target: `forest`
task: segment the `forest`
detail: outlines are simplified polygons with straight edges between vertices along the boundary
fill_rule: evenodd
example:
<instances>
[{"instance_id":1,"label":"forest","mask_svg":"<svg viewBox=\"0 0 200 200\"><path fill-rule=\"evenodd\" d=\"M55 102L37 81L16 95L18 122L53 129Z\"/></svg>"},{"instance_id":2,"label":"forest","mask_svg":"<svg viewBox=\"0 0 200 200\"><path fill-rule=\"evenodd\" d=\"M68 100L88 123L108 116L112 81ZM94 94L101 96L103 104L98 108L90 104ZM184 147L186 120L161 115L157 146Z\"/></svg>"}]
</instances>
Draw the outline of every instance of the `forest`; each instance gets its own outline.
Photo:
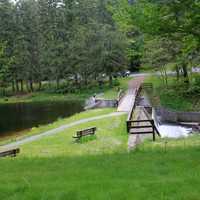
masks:
<instances>
[{"instance_id":1,"label":"forest","mask_svg":"<svg viewBox=\"0 0 200 200\"><path fill-rule=\"evenodd\" d=\"M100 81L102 74L106 74L109 78L112 84L112 74L117 71L120 71L125 62L125 55L124 51L126 48L125 35L118 31L111 14L108 10L106 1L92 0L79 1L73 0L50 0L46 1L42 0L22 0L15 2L7 0L1 0L0 5L0 75L1 87L5 88L11 86L13 92L24 92L24 84L29 91L33 92L35 84L37 87L37 91L41 89L43 81L55 82L58 89L60 81L66 80L70 84L74 84L78 87L89 84L94 80Z\"/></svg>"},{"instance_id":2,"label":"forest","mask_svg":"<svg viewBox=\"0 0 200 200\"><path fill-rule=\"evenodd\" d=\"M168 81L167 70L169 69L176 72L177 80L182 80L186 85L191 82L189 75L193 67L198 67L200 60L200 0L103 0L20 0L16 1L4 0L0 0L0 87L3 89L9 89L14 93L22 92L25 90L31 92L35 90L41 90L44 82L53 83L57 90L60 86L60 82L65 82L65 93L69 88L76 87L80 88L94 83L101 84L107 76L111 86L116 73L120 72L126 69L133 71L143 68L160 70L163 78L163 82L167 85ZM194 80L199 83L199 77Z\"/></svg>"}]
</instances>

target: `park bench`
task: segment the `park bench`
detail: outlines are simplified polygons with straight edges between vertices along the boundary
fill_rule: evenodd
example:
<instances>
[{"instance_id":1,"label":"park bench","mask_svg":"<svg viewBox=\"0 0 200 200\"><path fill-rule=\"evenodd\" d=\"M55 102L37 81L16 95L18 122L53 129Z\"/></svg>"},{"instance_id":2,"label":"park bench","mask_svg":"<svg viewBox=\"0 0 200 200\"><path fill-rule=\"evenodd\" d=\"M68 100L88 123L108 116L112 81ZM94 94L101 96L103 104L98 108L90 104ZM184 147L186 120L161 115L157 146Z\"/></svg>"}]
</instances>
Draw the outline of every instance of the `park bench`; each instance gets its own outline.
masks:
<instances>
[{"instance_id":1,"label":"park bench","mask_svg":"<svg viewBox=\"0 0 200 200\"><path fill-rule=\"evenodd\" d=\"M77 131L76 136L74 136L72 137L78 140L80 140L82 137L90 135L94 135L97 129L96 127L92 127L92 128L85 129L83 130Z\"/></svg>"},{"instance_id":2,"label":"park bench","mask_svg":"<svg viewBox=\"0 0 200 200\"><path fill-rule=\"evenodd\" d=\"M20 149L18 148L14 148L16 149L12 149L1 151L0 152L0 157L6 157L7 156L16 157L16 156L20 151Z\"/></svg>"}]
</instances>

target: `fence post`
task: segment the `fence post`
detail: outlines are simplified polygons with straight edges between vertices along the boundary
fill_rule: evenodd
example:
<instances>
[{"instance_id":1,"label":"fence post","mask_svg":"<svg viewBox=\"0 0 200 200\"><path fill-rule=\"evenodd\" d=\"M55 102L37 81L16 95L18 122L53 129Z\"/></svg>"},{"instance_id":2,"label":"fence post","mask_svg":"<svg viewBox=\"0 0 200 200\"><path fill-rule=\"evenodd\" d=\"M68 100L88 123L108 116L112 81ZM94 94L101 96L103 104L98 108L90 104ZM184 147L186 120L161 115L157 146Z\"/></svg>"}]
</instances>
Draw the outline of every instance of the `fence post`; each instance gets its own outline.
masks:
<instances>
[{"instance_id":1,"label":"fence post","mask_svg":"<svg viewBox=\"0 0 200 200\"><path fill-rule=\"evenodd\" d=\"M127 127L127 133L129 133L129 121L126 121Z\"/></svg>"},{"instance_id":2,"label":"fence post","mask_svg":"<svg viewBox=\"0 0 200 200\"><path fill-rule=\"evenodd\" d=\"M155 135L155 128L154 121L152 119L151 121L153 132L153 141L155 141L156 140Z\"/></svg>"}]
</instances>

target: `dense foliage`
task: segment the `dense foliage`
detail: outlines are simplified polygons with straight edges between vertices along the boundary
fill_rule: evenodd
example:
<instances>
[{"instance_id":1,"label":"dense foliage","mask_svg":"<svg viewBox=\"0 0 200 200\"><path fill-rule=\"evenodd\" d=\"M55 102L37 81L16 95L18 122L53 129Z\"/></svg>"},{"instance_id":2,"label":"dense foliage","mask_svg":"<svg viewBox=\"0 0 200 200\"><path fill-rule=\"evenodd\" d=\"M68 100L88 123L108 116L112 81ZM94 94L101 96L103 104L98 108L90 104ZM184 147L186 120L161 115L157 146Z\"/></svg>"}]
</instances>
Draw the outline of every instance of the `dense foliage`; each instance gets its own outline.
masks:
<instances>
[{"instance_id":1,"label":"dense foliage","mask_svg":"<svg viewBox=\"0 0 200 200\"><path fill-rule=\"evenodd\" d=\"M111 85L113 74L121 70L126 60L125 56L126 42L125 36L118 30L110 12L107 8L108 4L110 5L114 2L106 0L86 0L82 1L76 0L20 0L16 1L4 0L0 0L0 83L2 88L12 86L12 90L17 92L24 91L24 83L29 91L33 91L37 84L37 89L41 89L43 81L50 82L55 82L58 88L61 81L65 80L69 86L79 87L90 84L94 80L101 82L102 75L110 77L110 81Z\"/></svg>"},{"instance_id":2,"label":"dense foliage","mask_svg":"<svg viewBox=\"0 0 200 200\"><path fill-rule=\"evenodd\" d=\"M187 85L190 81L190 72L192 68L198 66L200 62L200 0L194 0L86 0L82 1L76 0L20 0L16 1L6 0L0 0L0 84L1 88L7 88L12 86L13 91L23 91L25 82L28 91L32 91L36 88L41 89L43 82L49 83L54 82L60 89L60 82L66 81L68 88L78 88L95 82L101 85L105 77L109 77L110 83L112 85L112 79L115 74L123 69L126 64L132 70L138 70L140 66L144 66L148 68L160 69L165 84L168 84L167 69L175 70L178 80L182 79ZM69 91L65 87L63 91Z\"/></svg>"},{"instance_id":3,"label":"dense foliage","mask_svg":"<svg viewBox=\"0 0 200 200\"><path fill-rule=\"evenodd\" d=\"M112 9L115 19L123 30L126 31L130 39L134 41L136 53L140 55L143 65L160 69L165 77L165 71L170 66L176 70L178 79L183 76L186 83L190 82L188 74L191 68L199 66L200 60L200 0L128 0L118 0L118 5ZM136 48L139 41L143 41L139 43L140 48Z\"/></svg>"}]
</instances>

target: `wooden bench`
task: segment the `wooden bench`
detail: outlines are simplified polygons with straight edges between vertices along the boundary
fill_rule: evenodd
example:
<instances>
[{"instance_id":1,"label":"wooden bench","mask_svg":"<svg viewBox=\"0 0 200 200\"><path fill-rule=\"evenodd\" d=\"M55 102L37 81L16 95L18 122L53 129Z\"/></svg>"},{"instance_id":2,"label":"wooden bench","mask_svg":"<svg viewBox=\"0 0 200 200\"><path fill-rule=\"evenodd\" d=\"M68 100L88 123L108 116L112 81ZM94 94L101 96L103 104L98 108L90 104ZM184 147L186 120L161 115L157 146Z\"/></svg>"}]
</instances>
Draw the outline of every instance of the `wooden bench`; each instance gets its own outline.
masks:
<instances>
[{"instance_id":1,"label":"wooden bench","mask_svg":"<svg viewBox=\"0 0 200 200\"><path fill-rule=\"evenodd\" d=\"M0 152L0 157L6 157L7 156L16 157L16 156L20 151L20 149L18 148L14 148L16 149L12 149L1 151Z\"/></svg>"},{"instance_id":2,"label":"wooden bench","mask_svg":"<svg viewBox=\"0 0 200 200\"><path fill-rule=\"evenodd\" d=\"M91 127L93 128L89 128L84 130L77 131L76 136L74 136L72 137L78 140L82 139L80 138L82 137L90 135L94 135L97 129L96 127Z\"/></svg>"}]
</instances>

